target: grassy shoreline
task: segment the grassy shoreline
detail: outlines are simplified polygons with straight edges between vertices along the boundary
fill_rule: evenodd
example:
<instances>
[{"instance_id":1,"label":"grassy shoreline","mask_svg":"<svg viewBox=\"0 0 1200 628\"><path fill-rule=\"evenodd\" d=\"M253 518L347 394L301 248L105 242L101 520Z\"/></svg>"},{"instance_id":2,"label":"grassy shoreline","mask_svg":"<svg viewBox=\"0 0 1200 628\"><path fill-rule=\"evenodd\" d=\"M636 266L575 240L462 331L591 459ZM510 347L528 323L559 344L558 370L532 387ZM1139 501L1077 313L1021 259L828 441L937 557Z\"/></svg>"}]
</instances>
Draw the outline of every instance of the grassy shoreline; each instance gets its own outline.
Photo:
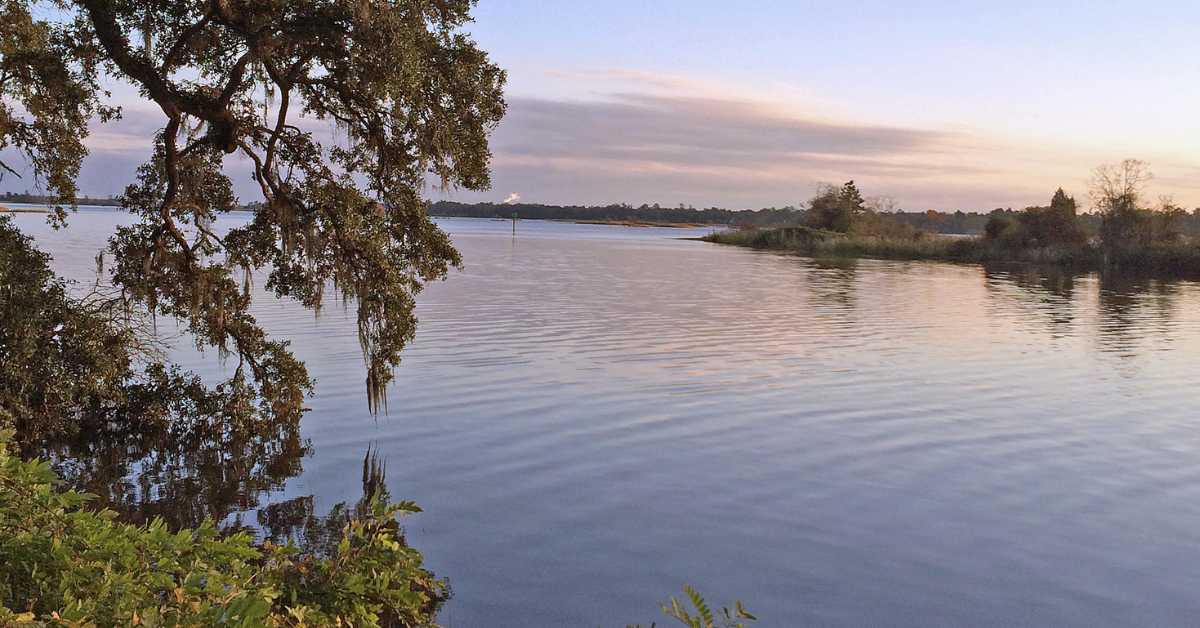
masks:
<instances>
[{"instance_id":1,"label":"grassy shoreline","mask_svg":"<svg viewBox=\"0 0 1200 628\"><path fill-rule=\"evenodd\" d=\"M800 226L781 228L719 231L696 239L713 243L792 253L815 258L860 258L902 260L922 260L958 263L1011 263L1058 267L1074 271L1118 270L1174 277L1200 277L1200 246L1189 242L1162 244L1118 256L1104 251L1099 245L1090 243L1078 246L1055 246L1014 248L980 237L948 237L921 233L912 238L895 238L846 234Z\"/></svg>"}]
</instances>

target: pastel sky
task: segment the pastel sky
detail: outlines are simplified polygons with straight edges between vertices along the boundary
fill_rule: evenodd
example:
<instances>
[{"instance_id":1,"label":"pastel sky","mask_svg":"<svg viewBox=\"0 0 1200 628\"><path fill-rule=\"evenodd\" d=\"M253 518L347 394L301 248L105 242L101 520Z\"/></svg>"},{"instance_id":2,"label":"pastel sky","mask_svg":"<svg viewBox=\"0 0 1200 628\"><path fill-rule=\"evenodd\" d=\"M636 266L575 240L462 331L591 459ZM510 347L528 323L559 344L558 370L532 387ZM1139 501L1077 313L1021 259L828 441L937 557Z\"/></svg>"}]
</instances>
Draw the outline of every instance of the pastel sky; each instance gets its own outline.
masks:
<instances>
[{"instance_id":1,"label":"pastel sky","mask_svg":"<svg viewBox=\"0 0 1200 628\"><path fill-rule=\"evenodd\" d=\"M509 115L493 137L495 189L484 193L451 192L453 200L502 200L516 193L529 202L597 204L619 202L750 208L796 204L810 196L816 183L855 179L868 195L892 195L904 209L985 209L1043 203L1058 185L1084 198L1089 171L1098 164L1133 157L1149 161L1156 176L1151 193L1171 195L1186 207L1200 206L1200 40L1193 32L1200 19L1200 2L825 2L672 0L638 1L481 0L470 32L509 73ZM97 196L118 193L146 152L147 139L158 121L145 106L126 101L127 120L94 133L80 188ZM234 171L241 194L253 197L247 174ZM25 184L10 177L0 183L0 190L21 190Z\"/></svg>"}]
</instances>

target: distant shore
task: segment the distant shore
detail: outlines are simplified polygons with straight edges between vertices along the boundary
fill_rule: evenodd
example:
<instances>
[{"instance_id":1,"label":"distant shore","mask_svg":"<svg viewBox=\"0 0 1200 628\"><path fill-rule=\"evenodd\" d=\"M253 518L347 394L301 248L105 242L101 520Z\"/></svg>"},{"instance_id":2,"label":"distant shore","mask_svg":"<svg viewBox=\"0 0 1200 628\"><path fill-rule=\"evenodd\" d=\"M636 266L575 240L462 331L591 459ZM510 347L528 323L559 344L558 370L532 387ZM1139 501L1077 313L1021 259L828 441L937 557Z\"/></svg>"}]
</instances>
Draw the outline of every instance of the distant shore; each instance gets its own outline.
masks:
<instances>
[{"instance_id":1,"label":"distant shore","mask_svg":"<svg viewBox=\"0 0 1200 628\"><path fill-rule=\"evenodd\" d=\"M690 222L666 222L622 219L602 220L580 220L541 218L519 218L519 220L545 220L585 225L599 225L633 227L682 228L696 228L722 226L708 223ZM24 206L16 207L0 205L0 213L49 213L49 208L44 206ZM258 207L250 206L242 206L234 209L234 211L245 212L255 211ZM107 205L93 205L93 206L119 209L119 205ZM510 220L510 218L494 217L498 220ZM81 207L90 204L81 202ZM457 217L455 216L433 216L436 217ZM460 217L471 217L469 216L456 216Z\"/></svg>"},{"instance_id":2,"label":"distant shore","mask_svg":"<svg viewBox=\"0 0 1200 628\"><path fill-rule=\"evenodd\" d=\"M708 223L668 222L662 222L631 220L576 220L571 222L575 224L592 225L600 225L634 227L684 228L699 228L716 226Z\"/></svg>"}]
</instances>

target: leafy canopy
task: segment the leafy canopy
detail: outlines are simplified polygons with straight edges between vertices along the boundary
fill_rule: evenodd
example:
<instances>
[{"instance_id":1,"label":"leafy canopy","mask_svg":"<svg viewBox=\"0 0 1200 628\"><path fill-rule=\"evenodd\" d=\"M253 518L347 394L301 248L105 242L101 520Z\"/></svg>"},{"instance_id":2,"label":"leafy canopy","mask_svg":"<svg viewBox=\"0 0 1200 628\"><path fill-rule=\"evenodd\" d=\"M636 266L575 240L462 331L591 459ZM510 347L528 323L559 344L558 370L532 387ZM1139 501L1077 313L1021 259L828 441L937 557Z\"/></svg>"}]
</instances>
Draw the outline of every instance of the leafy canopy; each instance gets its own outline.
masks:
<instances>
[{"instance_id":1,"label":"leafy canopy","mask_svg":"<svg viewBox=\"0 0 1200 628\"><path fill-rule=\"evenodd\" d=\"M83 143L84 133L91 118L107 121L117 116L119 111L100 102L99 96L105 95L98 82L99 52L93 39L82 33L82 23L74 21L51 22L33 18L33 3L21 0L0 0L0 150L9 149L22 157L31 165L38 184L44 187L56 204L56 216L60 221L64 215L63 205L72 205L77 191L75 183L81 160L87 151ZM19 175L14 166L0 159L0 178Z\"/></svg>"},{"instance_id":2,"label":"leafy canopy","mask_svg":"<svg viewBox=\"0 0 1200 628\"><path fill-rule=\"evenodd\" d=\"M868 212L865 202L854 181L848 181L841 188L825 185L820 187L816 196L809 202L808 213L808 224L814 228L845 233L851 229L854 218Z\"/></svg>"},{"instance_id":3,"label":"leafy canopy","mask_svg":"<svg viewBox=\"0 0 1200 628\"><path fill-rule=\"evenodd\" d=\"M109 276L126 303L140 303L150 314L178 317L200 344L236 355L235 383L262 399L261 412L277 418L296 419L312 381L284 343L269 339L250 313L252 275L264 274L268 290L319 310L328 287L357 304L359 337L367 367L368 404L377 411L402 349L415 333L414 295L461 260L446 235L429 220L421 193L428 181L476 190L490 186L488 135L503 115L505 75L464 32L474 0L83 0L48 2L0 0L0 148L13 145L24 153L34 173L64 206L72 204L89 121L110 119L117 112L104 104L101 77L128 83L163 113L152 160L141 168L122 200L139 221L116 232L109 245ZM262 197L249 223L221 234L212 229L214 218L238 206L226 167L232 159L248 165ZM338 127L340 140L329 140L315 122Z\"/></svg>"}]
</instances>

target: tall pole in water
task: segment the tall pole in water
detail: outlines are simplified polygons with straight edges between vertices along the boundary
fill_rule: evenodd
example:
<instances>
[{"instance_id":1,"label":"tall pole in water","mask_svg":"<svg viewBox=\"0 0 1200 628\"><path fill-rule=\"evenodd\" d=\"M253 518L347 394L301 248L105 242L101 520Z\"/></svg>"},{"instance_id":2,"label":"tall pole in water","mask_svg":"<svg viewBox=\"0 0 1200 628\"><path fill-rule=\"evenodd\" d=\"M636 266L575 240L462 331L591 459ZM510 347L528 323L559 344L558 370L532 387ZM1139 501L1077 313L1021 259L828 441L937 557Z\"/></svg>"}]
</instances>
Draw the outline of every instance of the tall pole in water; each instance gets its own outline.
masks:
<instances>
[{"instance_id":1,"label":"tall pole in water","mask_svg":"<svg viewBox=\"0 0 1200 628\"><path fill-rule=\"evenodd\" d=\"M518 217L518 212L514 211L512 215L512 232L515 237L516 232L516 228Z\"/></svg>"}]
</instances>

